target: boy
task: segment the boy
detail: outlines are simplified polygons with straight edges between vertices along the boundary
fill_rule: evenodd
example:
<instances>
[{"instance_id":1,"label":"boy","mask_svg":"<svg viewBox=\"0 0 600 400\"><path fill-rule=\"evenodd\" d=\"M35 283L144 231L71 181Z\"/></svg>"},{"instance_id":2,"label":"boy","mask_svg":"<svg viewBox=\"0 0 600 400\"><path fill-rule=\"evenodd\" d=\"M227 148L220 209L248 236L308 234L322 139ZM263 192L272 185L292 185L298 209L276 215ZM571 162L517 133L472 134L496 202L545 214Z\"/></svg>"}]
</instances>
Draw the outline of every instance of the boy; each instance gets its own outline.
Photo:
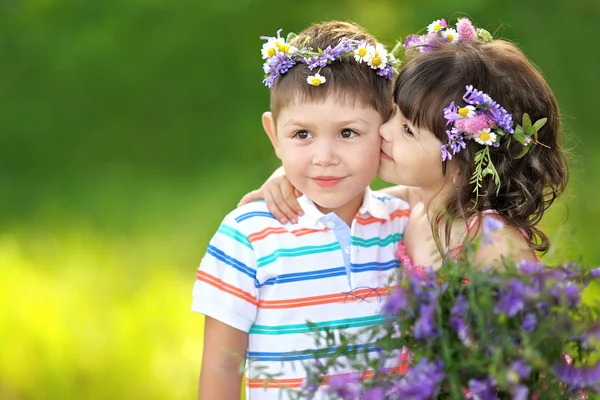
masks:
<instances>
[{"instance_id":1,"label":"boy","mask_svg":"<svg viewBox=\"0 0 600 400\"><path fill-rule=\"evenodd\" d=\"M212 240L197 272L192 310L206 315L203 362L199 385L199 399L237 400L240 396L240 367L242 360L248 359L246 396L249 400L286 398L285 389L301 388L305 377L303 364L314 359L315 341L307 322L315 324L318 330L347 328L351 332L382 321L380 310L387 292L386 285L396 266L394 255L409 212L407 203L372 191L368 188L377 173L380 155L379 126L391 115L392 57L359 26L342 22L327 22L309 27L288 44L281 38L270 38L263 48L267 86L271 88L270 112L263 113L263 126L289 179L304 194L299 200L305 212L296 225L280 223L270 214L263 202L249 203L227 215ZM255 367L279 376L271 380L253 379ZM323 398L327 390L319 390L315 398ZM370 343L364 343L366 351L375 352Z\"/></svg>"}]
</instances>

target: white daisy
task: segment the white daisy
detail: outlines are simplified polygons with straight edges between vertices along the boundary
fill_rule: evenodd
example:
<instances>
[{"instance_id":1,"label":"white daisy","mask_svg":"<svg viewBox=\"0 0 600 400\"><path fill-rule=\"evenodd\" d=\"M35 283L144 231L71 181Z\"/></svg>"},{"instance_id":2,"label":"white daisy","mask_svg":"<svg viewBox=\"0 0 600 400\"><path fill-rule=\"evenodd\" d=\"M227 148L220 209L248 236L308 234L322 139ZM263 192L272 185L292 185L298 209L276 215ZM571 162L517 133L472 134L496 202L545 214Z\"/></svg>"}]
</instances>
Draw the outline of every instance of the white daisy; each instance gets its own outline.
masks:
<instances>
[{"instance_id":1,"label":"white daisy","mask_svg":"<svg viewBox=\"0 0 600 400\"><path fill-rule=\"evenodd\" d=\"M489 128L481 131L473 135L473 139L478 143L482 145L486 145L488 146L493 145L497 138L495 133L490 131L490 129Z\"/></svg>"},{"instance_id":2,"label":"white daisy","mask_svg":"<svg viewBox=\"0 0 600 400\"><path fill-rule=\"evenodd\" d=\"M356 61L360 63L364 62L368 62L372 56L375 50L375 48L371 45L365 42L363 42L355 49L354 53L354 57Z\"/></svg>"},{"instance_id":3,"label":"white daisy","mask_svg":"<svg viewBox=\"0 0 600 400\"><path fill-rule=\"evenodd\" d=\"M326 82L326 78L318 73L317 73L314 75L308 76L307 79L307 83L313 86L319 86L324 83Z\"/></svg>"},{"instance_id":4,"label":"white daisy","mask_svg":"<svg viewBox=\"0 0 600 400\"><path fill-rule=\"evenodd\" d=\"M274 56L279 52L282 47L286 46L284 38L278 38L272 37L265 43L264 43L261 51L263 60L264 59L270 58Z\"/></svg>"},{"instance_id":5,"label":"white daisy","mask_svg":"<svg viewBox=\"0 0 600 400\"><path fill-rule=\"evenodd\" d=\"M428 28L427 28L429 33L439 32L441 30L446 27L446 21L443 19L439 19L441 20L436 20L429 24Z\"/></svg>"},{"instance_id":6,"label":"white daisy","mask_svg":"<svg viewBox=\"0 0 600 400\"><path fill-rule=\"evenodd\" d=\"M448 41L446 42L450 44L457 43L459 40L459 35L456 29L451 28L447 28L442 32L442 36Z\"/></svg>"},{"instance_id":7,"label":"white daisy","mask_svg":"<svg viewBox=\"0 0 600 400\"><path fill-rule=\"evenodd\" d=\"M371 59L367 62L369 66L373 69L381 69L385 68L388 61L388 53L386 49L381 44L377 44L374 49L373 55L372 55Z\"/></svg>"},{"instance_id":8,"label":"white daisy","mask_svg":"<svg viewBox=\"0 0 600 400\"><path fill-rule=\"evenodd\" d=\"M476 108L472 105L468 105L466 106L458 109L457 112L462 118L469 118L475 116L476 112Z\"/></svg>"}]
</instances>

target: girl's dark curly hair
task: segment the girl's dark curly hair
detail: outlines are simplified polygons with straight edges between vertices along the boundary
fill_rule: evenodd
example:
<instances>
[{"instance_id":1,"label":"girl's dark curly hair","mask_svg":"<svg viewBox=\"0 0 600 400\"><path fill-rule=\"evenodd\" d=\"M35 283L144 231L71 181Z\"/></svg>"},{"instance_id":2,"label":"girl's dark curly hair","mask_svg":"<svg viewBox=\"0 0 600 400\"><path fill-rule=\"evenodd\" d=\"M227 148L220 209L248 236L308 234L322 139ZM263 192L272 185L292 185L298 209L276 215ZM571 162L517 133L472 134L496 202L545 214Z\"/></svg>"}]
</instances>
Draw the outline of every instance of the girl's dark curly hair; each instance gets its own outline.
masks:
<instances>
[{"instance_id":1,"label":"girl's dark curly hair","mask_svg":"<svg viewBox=\"0 0 600 400\"><path fill-rule=\"evenodd\" d=\"M561 145L561 127L559 111L556 99L546 81L535 67L513 43L498 39L487 43L473 40L451 44L440 43L431 51L413 56L402 69L395 84L394 99L402 112L415 126L429 130L443 143L448 143L446 121L443 117L443 109L453 102L460 107L467 105L462 99L466 85L471 85L487 94L513 115L513 122L520 123L524 113L528 113L533 122L545 116L549 120L539 132L538 141L548 146L534 145L524 157L517 159L524 147L515 140L501 140L499 147L490 147L491 159L499 174L501 183L499 190L491 178L486 178L475 207L476 196L469 181L474 171L474 155L482 146L473 140L467 141L467 147L442 165L445 175L447 162L454 163L459 172L456 180L457 190L446 200L446 213L440 213L432 225L438 246L442 250L439 238L439 228L444 221L445 244L450 243L450 229L452 224L443 220L459 218L467 220L487 209L496 210L506 222L520 229L525 235L532 249L543 253L549 249L549 239L537 226L544 213L565 188L568 180L568 170L566 153Z\"/></svg>"}]
</instances>

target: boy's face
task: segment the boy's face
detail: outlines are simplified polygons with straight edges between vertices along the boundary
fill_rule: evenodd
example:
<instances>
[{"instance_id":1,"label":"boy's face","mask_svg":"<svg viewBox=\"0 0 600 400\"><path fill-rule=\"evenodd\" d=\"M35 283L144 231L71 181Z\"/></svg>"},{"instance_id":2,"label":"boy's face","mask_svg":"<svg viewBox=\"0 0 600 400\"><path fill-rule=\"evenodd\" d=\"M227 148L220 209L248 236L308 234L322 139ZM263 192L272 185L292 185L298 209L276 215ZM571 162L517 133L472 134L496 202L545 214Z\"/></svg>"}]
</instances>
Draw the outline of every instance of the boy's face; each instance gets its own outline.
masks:
<instances>
[{"instance_id":1,"label":"boy's face","mask_svg":"<svg viewBox=\"0 0 600 400\"><path fill-rule=\"evenodd\" d=\"M349 204L360 203L364 191L374 178L379 167L381 139L378 132L383 121L379 113L370 107L365 107L360 104L348 105L336 100L332 94L322 102L315 103L291 104L282 109L275 126L270 113L263 115L263 124L275 148L277 156L281 159L288 178L293 185L323 209L334 210Z\"/></svg>"}]
</instances>

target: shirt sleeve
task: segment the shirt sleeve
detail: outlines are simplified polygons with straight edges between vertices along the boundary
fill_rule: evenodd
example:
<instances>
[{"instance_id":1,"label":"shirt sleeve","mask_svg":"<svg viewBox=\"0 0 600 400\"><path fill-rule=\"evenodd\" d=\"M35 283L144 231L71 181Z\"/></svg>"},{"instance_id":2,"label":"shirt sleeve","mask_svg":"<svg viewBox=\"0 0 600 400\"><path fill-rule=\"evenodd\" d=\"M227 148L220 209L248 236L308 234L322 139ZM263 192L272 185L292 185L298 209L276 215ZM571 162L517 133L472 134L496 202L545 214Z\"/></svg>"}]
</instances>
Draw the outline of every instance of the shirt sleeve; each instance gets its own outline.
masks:
<instances>
[{"instance_id":1,"label":"shirt sleeve","mask_svg":"<svg viewBox=\"0 0 600 400\"><path fill-rule=\"evenodd\" d=\"M256 319L258 298L258 290L256 286L256 256L253 248L246 235L240 231L236 221L230 214L224 220L210 242L206 252L196 272L196 279L193 289L193 297L192 310L218 320L237 329L248 332Z\"/></svg>"}]
</instances>

